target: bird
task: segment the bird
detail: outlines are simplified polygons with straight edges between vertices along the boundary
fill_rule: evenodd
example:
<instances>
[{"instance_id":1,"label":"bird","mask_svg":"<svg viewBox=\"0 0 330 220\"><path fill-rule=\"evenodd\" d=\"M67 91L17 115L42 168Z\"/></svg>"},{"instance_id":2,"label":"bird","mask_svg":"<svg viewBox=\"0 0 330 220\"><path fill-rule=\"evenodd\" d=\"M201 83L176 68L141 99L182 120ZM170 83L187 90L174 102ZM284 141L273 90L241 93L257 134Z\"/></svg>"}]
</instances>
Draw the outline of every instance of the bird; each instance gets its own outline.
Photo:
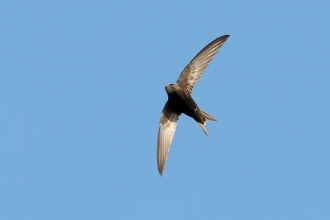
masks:
<instances>
[{"instance_id":1,"label":"bird","mask_svg":"<svg viewBox=\"0 0 330 220\"><path fill-rule=\"evenodd\" d=\"M205 127L207 121L217 121L213 117L200 109L194 100L191 95L193 87L197 82L212 59L230 35L224 35L215 39L206 46L193 58L183 70L175 84L167 84L165 88L168 98L162 111L158 131L157 146L156 155L159 175L162 177L167 157L174 134L179 117L182 113L194 119L208 137L208 132Z\"/></svg>"}]
</instances>

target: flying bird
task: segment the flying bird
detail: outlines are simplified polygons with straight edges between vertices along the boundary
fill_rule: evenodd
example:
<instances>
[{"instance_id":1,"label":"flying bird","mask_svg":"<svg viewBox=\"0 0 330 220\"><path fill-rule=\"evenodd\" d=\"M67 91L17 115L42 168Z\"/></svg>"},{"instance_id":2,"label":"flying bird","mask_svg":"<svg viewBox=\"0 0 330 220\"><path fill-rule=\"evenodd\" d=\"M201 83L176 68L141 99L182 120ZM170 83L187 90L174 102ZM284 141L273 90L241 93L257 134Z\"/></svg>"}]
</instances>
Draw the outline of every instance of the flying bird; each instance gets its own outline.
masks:
<instances>
[{"instance_id":1,"label":"flying bird","mask_svg":"<svg viewBox=\"0 0 330 220\"><path fill-rule=\"evenodd\" d=\"M190 62L184 69L177 80L176 84L167 84L165 87L168 97L168 99L162 111L160 119L157 142L157 163L160 176L162 176L171 142L175 131L178 118L183 113L194 119L208 137L208 133L205 127L207 121L217 121L212 117L200 109L191 96L192 90L194 86L214 56L230 35L224 35L214 40L201 50Z\"/></svg>"}]
</instances>

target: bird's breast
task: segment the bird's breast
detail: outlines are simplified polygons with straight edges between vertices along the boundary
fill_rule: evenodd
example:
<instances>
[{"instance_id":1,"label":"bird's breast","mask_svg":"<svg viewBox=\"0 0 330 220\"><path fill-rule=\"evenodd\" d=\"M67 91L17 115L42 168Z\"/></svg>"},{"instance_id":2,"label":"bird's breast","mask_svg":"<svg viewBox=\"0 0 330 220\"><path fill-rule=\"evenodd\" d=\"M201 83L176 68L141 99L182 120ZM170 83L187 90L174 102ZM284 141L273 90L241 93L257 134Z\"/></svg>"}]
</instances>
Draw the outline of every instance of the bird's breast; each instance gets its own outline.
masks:
<instances>
[{"instance_id":1,"label":"bird's breast","mask_svg":"<svg viewBox=\"0 0 330 220\"><path fill-rule=\"evenodd\" d=\"M199 109L197 105L190 95L183 93L182 93L175 92L170 95L169 96L168 102L171 109L176 112L181 113L183 113L189 116L194 118L194 114L196 111L196 109Z\"/></svg>"}]
</instances>

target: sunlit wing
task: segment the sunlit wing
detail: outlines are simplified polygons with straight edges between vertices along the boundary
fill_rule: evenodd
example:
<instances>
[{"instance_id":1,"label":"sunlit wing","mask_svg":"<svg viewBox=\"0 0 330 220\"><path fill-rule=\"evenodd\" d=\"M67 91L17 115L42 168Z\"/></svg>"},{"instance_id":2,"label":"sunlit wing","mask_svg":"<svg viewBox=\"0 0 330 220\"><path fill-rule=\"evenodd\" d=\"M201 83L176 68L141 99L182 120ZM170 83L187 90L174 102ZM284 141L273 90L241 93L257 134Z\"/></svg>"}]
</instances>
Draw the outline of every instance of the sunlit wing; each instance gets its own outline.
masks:
<instances>
[{"instance_id":1,"label":"sunlit wing","mask_svg":"<svg viewBox=\"0 0 330 220\"><path fill-rule=\"evenodd\" d=\"M167 157L171 142L173 138L179 114L175 113L169 108L167 102L164 107L161 115L158 133L157 146L157 162L159 174L162 176L162 175Z\"/></svg>"},{"instance_id":2,"label":"sunlit wing","mask_svg":"<svg viewBox=\"0 0 330 220\"><path fill-rule=\"evenodd\" d=\"M231 35L224 35L214 40L201 50L184 69L180 75L177 81L177 84L181 86L183 88L187 89L188 92L191 93L194 86L199 79L210 62L219 49L224 43L228 38Z\"/></svg>"}]
</instances>

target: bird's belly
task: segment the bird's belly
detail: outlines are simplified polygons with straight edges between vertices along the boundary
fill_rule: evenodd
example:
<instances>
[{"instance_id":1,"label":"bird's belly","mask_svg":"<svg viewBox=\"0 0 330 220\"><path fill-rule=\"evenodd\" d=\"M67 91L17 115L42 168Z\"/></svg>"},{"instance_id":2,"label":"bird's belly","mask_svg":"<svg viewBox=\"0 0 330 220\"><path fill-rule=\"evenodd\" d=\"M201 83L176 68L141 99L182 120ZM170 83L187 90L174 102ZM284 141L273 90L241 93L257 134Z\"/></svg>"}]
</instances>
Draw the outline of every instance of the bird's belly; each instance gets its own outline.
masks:
<instances>
[{"instance_id":1,"label":"bird's belly","mask_svg":"<svg viewBox=\"0 0 330 220\"><path fill-rule=\"evenodd\" d=\"M169 99L169 104L172 110L178 113L183 113L190 117L195 118L195 116L196 110L200 110L199 109L196 103L192 100L184 98L178 96L176 97L171 97L170 101Z\"/></svg>"},{"instance_id":2,"label":"bird's belly","mask_svg":"<svg viewBox=\"0 0 330 220\"><path fill-rule=\"evenodd\" d=\"M172 98L168 100L169 107L175 112L180 113L184 113L184 112L185 107L183 101L179 98Z\"/></svg>"}]
</instances>

